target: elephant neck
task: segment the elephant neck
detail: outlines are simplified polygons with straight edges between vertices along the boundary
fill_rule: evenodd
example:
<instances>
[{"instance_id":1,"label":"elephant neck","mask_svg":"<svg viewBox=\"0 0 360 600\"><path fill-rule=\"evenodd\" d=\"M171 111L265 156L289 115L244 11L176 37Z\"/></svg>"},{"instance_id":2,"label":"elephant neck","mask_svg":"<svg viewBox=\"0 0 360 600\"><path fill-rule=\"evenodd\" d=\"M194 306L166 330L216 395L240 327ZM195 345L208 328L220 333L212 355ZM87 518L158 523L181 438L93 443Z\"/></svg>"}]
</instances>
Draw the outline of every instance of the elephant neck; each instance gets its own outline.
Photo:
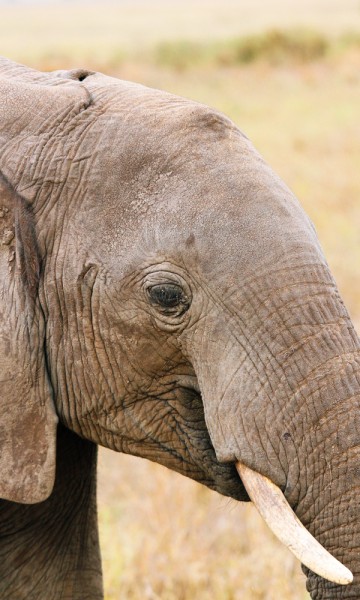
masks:
<instances>
[{"instance_id":1,"label":"elephant neck","mask_svg":"<svg viewBox=\"0 0 360 600\"><path fill-rule=\"evenodd\" d=\"M57 473L54 489L51 495L46 501L32 505L24 505L6 501L0 501L0 597L33 600L46 600L52 598L101 600L103 598L101 568L97 527L95 478L97 450L96 446L79 438L60 425L58 433Z\"/></svg>"}]
</instances>

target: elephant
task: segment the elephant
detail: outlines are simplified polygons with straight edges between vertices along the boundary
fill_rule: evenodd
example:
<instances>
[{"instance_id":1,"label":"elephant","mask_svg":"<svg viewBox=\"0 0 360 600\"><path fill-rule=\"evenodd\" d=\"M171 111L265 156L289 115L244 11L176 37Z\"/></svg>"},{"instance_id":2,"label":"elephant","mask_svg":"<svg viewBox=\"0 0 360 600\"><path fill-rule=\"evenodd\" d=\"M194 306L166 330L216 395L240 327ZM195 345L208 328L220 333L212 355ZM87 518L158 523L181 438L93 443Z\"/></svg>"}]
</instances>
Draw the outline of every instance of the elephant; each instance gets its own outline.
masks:
<instances>
[{"instance_id":1,"label":"elephant","mask_svg":"<svg viewBox=\"0 0 360 600\"><path fill-rule=\"evenodd\" d=\"M357 497L360 480L360 342L331 274L313 226L296 198L232 121L215 109L168 93L82 69L43 73L3 58L0 62L0 222L1 226L0 363L0 597L15 600L101 600L103 592L96 509L96 462L98 445L155 461L238 501L253 501L271 524L300 557L307 577L307 588L313 600L360 598L360 505ZM310 550L296 538L308 535Z\"/></svg>"}]
</instances>

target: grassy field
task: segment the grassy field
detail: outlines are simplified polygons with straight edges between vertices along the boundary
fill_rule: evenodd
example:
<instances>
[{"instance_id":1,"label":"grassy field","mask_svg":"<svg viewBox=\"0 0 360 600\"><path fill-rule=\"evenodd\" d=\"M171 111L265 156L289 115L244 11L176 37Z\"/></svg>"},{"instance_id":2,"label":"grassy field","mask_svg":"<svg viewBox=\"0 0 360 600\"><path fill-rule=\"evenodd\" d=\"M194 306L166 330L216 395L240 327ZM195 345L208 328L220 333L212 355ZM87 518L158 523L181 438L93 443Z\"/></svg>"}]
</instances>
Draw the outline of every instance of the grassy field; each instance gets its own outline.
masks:
<instances>
[{"instance_id":1,"label":"grassy field","mask_svg":"<svg viewBox=\"0 0 360 600\"><path fill-rule=\"evenodd\" d=\"M314 222L327 257L346 303L356 323L360 325L360 132L359 109L360 85L360 6L357 0L305 0L295 4L293 0L191 1L154 2L140 0L110 4L68 4L38 7L1 7L0 52L16 60L44 69L83 65L199 100L225 112L245 131L268 161L296 193ZM99 508L107 600L301 600L307 598L300 566L273 538L250 506L239 506L177 475L146 461L102 451L100 457ZM300 48L306 47L309 31L320 43L322 50L294 52L284 40L284 31L291 41L300 36ZM252 57L243 61L238 49L244 47L245 40Z\"/></svg>"}]
</instances>

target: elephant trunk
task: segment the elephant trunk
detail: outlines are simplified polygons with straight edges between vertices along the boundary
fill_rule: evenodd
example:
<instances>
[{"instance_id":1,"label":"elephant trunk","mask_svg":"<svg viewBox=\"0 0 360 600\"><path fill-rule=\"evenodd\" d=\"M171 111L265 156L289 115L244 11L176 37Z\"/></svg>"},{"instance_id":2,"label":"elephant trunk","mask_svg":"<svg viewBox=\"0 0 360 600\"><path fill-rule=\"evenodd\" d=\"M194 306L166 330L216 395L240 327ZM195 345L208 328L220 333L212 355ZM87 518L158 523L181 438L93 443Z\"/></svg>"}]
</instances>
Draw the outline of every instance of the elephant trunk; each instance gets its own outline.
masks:
<instances>
[{"instance_id":1,"label":"elephant trunk","mask_svg":"<svg viewBox=\"0 0 360 600\"><path fill-rule=\"evenodd\" d=\"M360 595L360 570L358 557L360 548L360 508L358 496L359 475L355 473L359 470L359 460L347 457L345 466L344 458L332 466L332 474L335 480L331 483L324 480L322 492L318 498L307 499L298 507L297 512L308 528L319 541L325 547L344 564L350 568L354 576L353 583L347 586L340 586L319 577L308 569L304 568L307 578L307 588L312 598L324 600L345 599L358 599ZM303 505L307 505L305 513Z\"/></svg>"},{"instance_id":2,"label":"elephant trunk","mask_svg":"<svg viewBox=\"0 0 360 600\"><path fill-rule=\"evenodd\" d=\"M360 597L356 558L360 535L355 529L360 521L360 505L355 498L360 479L360 344L326 264L308 264L280 273L280 269L248 281L242 292L227 305L227 316L219 319L214 314L200 333L202 346L193 360L204 402L206 421L218 459L222 462L238 462L267 477L279 487L303 524L324 547L354 573L355 583L342 587L310 574L308 585L313 598L351 598ZM213 360L200 360L201 350Z\"/></svg>"},{"instance_id":3,"label":"elephant trunk","mask_svg":"<svg viewBox=\"0 0 360 600\"><path fill-rule=\"evenodd\" d=\"M296 513L309 531L329 552L350 569L354 577L353 583L348 586L342 587L318 577L308 569L304 569L308 577L307 587L312 597L322 600L360 598L360 567L358 558L360 546L360 506L358 495L360 480L360 361L359 352L354 353L350 350L342 355L342 359L337 361L337 366L325 383L323 378L315 395L314 402L321 407L317 421L312 428L312 434L306 444L307 452L302 454L304 469L308 482L301 494L296 509Z\"/></svg>"}]
</instances>

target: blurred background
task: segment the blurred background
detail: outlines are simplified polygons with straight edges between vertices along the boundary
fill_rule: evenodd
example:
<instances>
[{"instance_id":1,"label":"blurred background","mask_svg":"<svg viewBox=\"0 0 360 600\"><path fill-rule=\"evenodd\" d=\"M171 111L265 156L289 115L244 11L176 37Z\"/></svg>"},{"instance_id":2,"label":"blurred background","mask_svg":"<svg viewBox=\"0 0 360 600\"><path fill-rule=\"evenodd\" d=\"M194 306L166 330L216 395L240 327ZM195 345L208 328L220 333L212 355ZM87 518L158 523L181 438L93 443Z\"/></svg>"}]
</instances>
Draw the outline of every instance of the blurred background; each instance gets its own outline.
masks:
<instances>
[{"instance_id":1,"label":"blurred background","mask_svg":"<svg viewBox=\"0 0 360 600\"><path fill-rule=\"evenodd\" d=\"M360 312L360 0L241 0L126 0L93 2L0 0L0 54L42 70L82 66L179 94L210 105L226 113L244 130L267 160L295 192L315 224L320 239L344 299L359 330ZM188 480L146 461L102 450L100 454L99 489L99 510L106 600L300 600L308 598L299 563L273 538L250 505L238 505Z\"/></svg>"}]
</instances>

